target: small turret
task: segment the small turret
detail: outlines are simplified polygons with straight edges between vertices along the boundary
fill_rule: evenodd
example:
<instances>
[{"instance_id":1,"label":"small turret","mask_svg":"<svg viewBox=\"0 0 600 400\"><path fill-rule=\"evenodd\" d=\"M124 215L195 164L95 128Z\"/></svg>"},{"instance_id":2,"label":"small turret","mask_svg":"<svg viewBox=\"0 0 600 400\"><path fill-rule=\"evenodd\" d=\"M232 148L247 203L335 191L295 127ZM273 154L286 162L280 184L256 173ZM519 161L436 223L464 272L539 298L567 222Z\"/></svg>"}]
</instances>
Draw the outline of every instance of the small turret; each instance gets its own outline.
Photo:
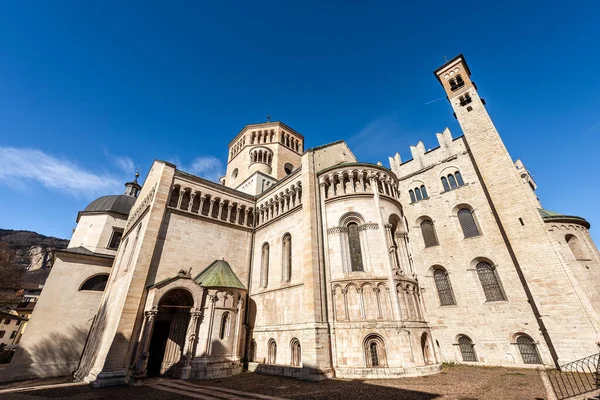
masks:
<instances>
[{"instance_id":1,"label":"small turret","mask_svg":"<svg viewBox=\"0 0 600 400\"><path fill-rule=\"evenodd\" d=\"M138 169L136 172L134 181L125 183L126 188L125 195L136 197L137 197L142 187L137 181L140 174Z\"/></svg>"}]
</instances>

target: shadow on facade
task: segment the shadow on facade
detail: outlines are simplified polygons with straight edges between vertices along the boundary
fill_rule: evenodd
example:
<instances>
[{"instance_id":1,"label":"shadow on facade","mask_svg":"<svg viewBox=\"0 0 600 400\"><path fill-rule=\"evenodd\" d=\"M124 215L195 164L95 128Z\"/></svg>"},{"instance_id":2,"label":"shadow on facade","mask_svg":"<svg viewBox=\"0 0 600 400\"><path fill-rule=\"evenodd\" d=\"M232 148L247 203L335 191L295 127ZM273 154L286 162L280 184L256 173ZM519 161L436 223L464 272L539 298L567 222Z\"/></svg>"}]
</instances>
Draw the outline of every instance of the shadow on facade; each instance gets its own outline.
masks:
<instances>
[{"instance_id":1,"label":"shadow on facade","mask_svg":"<svg viewBox=\"0 0 600 400\"><path fill-rule=\"evenodd\" d=\"M30 346L17 348L14 356L6 370L0 373L0 382L5 382L48 377L70 376L78 366L80 360L81 354L87 335L87 329L73 326L64 333L54 333L40 340L36 343Z\"/></svg>"}]
</instances>

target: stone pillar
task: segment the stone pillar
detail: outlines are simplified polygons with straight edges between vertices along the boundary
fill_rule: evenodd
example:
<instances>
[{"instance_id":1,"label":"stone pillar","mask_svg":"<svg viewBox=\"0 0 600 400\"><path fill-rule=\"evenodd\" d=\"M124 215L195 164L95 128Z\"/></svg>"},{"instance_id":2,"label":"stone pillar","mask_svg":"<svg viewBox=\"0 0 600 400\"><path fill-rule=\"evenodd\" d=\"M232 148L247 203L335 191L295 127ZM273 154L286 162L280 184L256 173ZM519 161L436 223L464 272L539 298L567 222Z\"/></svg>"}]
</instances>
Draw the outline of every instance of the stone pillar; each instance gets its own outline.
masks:
<instances>
[{"instance_id":1,"label":"stone pillar","mask_svg":"<svg viewBox=\"0 0 600 400\"><path fill-rule=\"evenodd\" d=\"M409 256L406 244L407 236L406 232L396 232L395 235L397 244L398 244L397 248L397 252L400 270L404 275L407 271L411 271Z\"/></svg>"},{"instance_id":2,"label":"stone pillar","mask_svg":"<svg viewBox=\"0 0 600 400\"><path fill-rule=\"evenodd\" d=\"M188 206L188 211L191 212L192 210L194 199L196 195L196 193L195 192L191 192L190 195L190 200Z\"/></svg>"},{"instance_id":3,"label":"stone pillar","mask_svg":"<svg viewBox=\"0 0 600 400\"><path fill-rule=\"evenodd\" d=\"M181 207L183 197L185 193L185 189L184 189L180 187L179 197L177 205L177 208L180 209Z\"/></svg>"},{"instance_id":4,"label":"stone pillar","mask_svg":"<svg viewBox=\"0 0 600 400\"><path fill-rule=\"evenodd\" d=\"M233 207L233 204L231 203L229 203L227 207L228 209L227 213L227 217L226 221L229 222L231 217L231 211Z\"/></svg>"},{"instance_id":5,"label":"stone pillar","mask_svg":"<svg viewBox=\"0 0 600 400\"><path fill-rule=\"evenodd\" d=\"M148 350L150 342L151 335L153 331L154 322L157 314L158 314L158 307L156 306L150 310L144 312L143 332L141 341L140 345L139 358L136 364L136 368L134 374L135 378L142 378L146 376L147 372L147 366L149 355Z\"/></svg>"},{"instance_id":6,"label":"stone pillar","mask_svg":"<svg viewBox=\"0 0 600 400\"><path fill-rule=\"evenodd\" d=\"M349 175L349 180L352 188L352 192L355 193L356 193L356 189L354 183L354 177L353 175Z\"/></svg>"},{"instance_id":7,"label":"stone pillar","mask_svg":"<svg viewBox=\"0 0 600 400\"><path fill-rule=\"evenodd\" d=\"M385 224L386 237L388 242L389 250L389 254L392 264L393 271L394 277L398 277L402 275L403 271L401 270L398 262L397 253L397 249L395 244L393 238L391 230L392 226L391 224Z\"/></svg>"},{"instance_id":8,"label":"stone pillar","mask_svg":"<svg viewBox=\"0 0 600 400\"><path fill-rule=\"evenodd\" d=\"M209 310L208 332L206 340L205 354L208 356L210 355L212 339L212 333L214 324L215 304L218 300L217 293L208 295L210 311Z\"/></svg>"},{"instance_id":9,"label":"stone pillar","mask_svg":"<svg viewBox=\"0 0 600 400\"><path fill-rule=\"evenodd\" d=\"M242 222L242 225L246 226L245 225L247 224L248 218L249 209L246 207L244 211Z\"/></svg>"},{"instance_id":10,"label":"stone pillar","mask_svg":"<svg viewBox=\"0 0 600 400\"><path fill-rule=\"evenodd\" d=\"M206 197L205 195L201 195L200 200L199 208L198 210L198 214L202 214L204 201L205 201Z\"/></svg>"},{"instance_id":11,"label":"stone pillar","mask_svg":"<svg viewBox=\"0 0 600 400\"><path fill-rule=\"evenodd\" d=\"M210 199L210 204L208 214L209 217L212 217L213 207L214 209L214 204L216 200L213 198Z\"/></svg>"},{"instance_id":12,"label":"stone pillar","mask_svg":"<svg viewBox=\"0 0 600 400\"><path fill-rule=\"evenodd\" d=\"M221 220L222 218L223 209L225 204L223 200L221 199L219 202L219 207L217 219Z\"/></svg>"},{"instance_id":13,"label":"stone pillar","mask_svg":"<svg viewBox=\"0 0 600 400\"><path fill-rule=\"evenodd\" d=\"M236 321L234 341L233 352L233 357L239 357L240 339L240 330L242 326L243 305L243 301L244 301L242 296L238 299L237 306Z\"/></svg>"}]
</instances>

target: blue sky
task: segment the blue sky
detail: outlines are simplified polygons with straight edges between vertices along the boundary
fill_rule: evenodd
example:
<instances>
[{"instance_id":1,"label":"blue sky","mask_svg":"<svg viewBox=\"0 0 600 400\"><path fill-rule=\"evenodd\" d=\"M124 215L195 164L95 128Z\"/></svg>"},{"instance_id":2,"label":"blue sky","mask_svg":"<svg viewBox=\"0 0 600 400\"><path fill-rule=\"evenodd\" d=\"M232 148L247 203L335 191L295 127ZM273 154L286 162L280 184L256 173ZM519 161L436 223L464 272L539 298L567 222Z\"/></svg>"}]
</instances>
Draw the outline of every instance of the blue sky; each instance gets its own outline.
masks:
<instances>
[{"instance_id":1,"label":"blue sky","mask_svg":"<svg viewBox=\"0 0 600 400\"><path fill-rule=\"evenodd\" d=\"M69 239L78 211L99 195L121 193L137 166L144 176L154 159L171 160L183 169L214 180L224 171L228 143L245 124L264 121L267 112L305 135L307 148L345 138L360 160L387 164L387 157L399 151L404 161L410 158L409 146L423 140L427 148L436 147L435 133L449 126L455 136L462 134L442 90L432 73L447 58L464 53L489 111L514 159L521 157L539 185L538 194L546 209L583 216L591 222L593 235L600 240L600 186L597 182L600 144L600 77L596 63L600 60L600 2L469 2L309 2L94 1L1 2L0 14L0 227L29 230Z\"/></svg>"}]
</instances>

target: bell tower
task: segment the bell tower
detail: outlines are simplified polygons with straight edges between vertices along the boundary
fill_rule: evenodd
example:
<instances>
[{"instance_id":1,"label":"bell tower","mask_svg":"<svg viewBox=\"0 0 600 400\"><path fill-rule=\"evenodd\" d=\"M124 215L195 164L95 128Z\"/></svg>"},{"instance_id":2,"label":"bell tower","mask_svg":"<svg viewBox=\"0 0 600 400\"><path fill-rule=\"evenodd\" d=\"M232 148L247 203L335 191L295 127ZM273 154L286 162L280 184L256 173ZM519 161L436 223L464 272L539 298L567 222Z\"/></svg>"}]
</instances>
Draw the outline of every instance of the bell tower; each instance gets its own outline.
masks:
<instances>
[{"instance_id":1,"label":"bell tower","mask_svg":"<svg viewBox=\"0 0 600 400\"><path fill-rule=\"evenodd\" d=\"M485 103L479 95L477 87L471 79L471 72L463 56L459 55L446 63L434 72L445 91L464 134L466 146L497 225L512 261L512 265L506 267L515 269L536 318L540 330L556 364L561 360L570 360L583 357L597 351L595 340L596 332L600 330L600 319L568 269L566 262L560 255L559 244L551 238L538 210L540 206L535 196L531 196L531 187L523 184L521 177L485 107ZM580 349L572 349L565 339L566 336L581 343ZM566 331L566 326L577 327L576 331ZM560 296L556 296L556 290L560 290Z\"/></svg>"},{"instance_id":2,"label":"bell tower","mask_svg":"<svg viewBox=\"0 0 600 400\"><path fill-rule=\"evenodd\" d=\"M301 157L304 149L304 136L279 121L270 122L248 125L230 142L227 169L224 184L229 187L254 195L261 193L273 184L291 173L300 166Z\"/></svg>"}]
</instances>

